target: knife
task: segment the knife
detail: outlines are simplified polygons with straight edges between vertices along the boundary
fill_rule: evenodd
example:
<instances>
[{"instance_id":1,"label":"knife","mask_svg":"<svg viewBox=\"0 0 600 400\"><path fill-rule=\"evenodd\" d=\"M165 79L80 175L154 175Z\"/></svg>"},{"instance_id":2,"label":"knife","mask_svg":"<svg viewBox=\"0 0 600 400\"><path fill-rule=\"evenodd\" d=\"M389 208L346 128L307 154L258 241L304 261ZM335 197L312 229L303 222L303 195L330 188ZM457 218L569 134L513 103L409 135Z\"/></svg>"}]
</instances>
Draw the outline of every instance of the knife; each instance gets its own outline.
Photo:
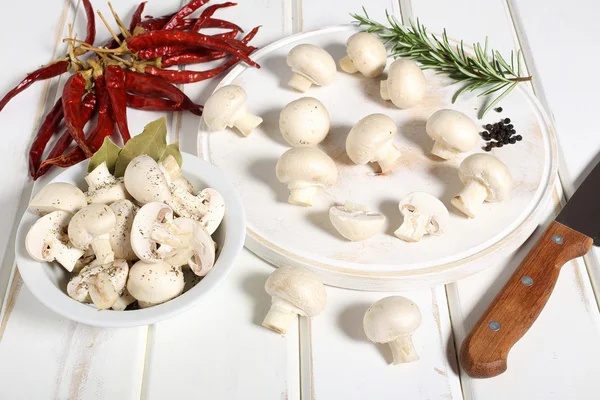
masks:
<instances>
[{"instance_id":1,"label":"knife","mask_svg":"<svg viewBox=\"0 0 600 400\"><path fill-rule=\"evenodd\" d=\"M561 267L568 261L586 254L592 246L600 244L600 164L598 164L582 183L555 220L551 223L474 327L462 344L460 351L460 359L462 366L468 375L475 378L487 378L496 376L506 371L509 351L533 324L548 301L559 275Z\"/></svg>"}]
</instances>

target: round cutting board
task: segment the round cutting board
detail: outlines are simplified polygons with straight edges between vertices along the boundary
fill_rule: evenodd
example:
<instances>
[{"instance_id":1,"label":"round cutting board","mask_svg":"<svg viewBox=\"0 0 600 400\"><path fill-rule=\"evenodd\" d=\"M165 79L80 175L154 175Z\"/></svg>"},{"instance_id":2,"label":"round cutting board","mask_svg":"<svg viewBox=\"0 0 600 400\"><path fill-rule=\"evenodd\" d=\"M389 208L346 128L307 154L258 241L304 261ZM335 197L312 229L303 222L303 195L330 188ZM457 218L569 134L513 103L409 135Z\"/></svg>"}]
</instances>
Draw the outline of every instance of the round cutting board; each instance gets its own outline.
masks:
<instances>
[{"instance_id":1,"label":"round cutting board","mask_svg":"<svg viewBox=\"0 0 600 400\"><path fill-rule=\"evenodd\" d=\"M440 75L427 71L427 94L421 105L403 111L380 99L379 85L384 76L371 79L338 71L334 83L327 87L311 87L304 95L287 87L292 72L286 64L286 56L290 49L301 43L309 43L325 48L337 61L345 55L345 41L357 29L350 26L339 26L291 36L261 49L253 57L263 68L257 69L238 64L219 85L238 84L248 92L248 110L265 120L247 139L233 130L209 133L201 125L199 135L199 154L224 172L241 193L247 216L247 247L264 259L278 266L288 264L307 267L319 274L326 284L361 290L403 290L455 281L500 261L518 248L532 232L544 214L544 204L551 197L557 168L557 151L555 138L548 118L528 87L523 84L502 101L503 113L492 111L482 120L476 120L484 99L471 92L452 104L452 96L460 86ZM523 141L490 152L509 166L515 185L508 199L501 203L486 203L476 219L467 219L449 203L462 187L456 170L468 152L451 161L443 161L429 155L433 143L424 130L429 116L442 107L462 111L479 124L493 123L509 116ZM276 179L275 168L278 158L290 147L282 138L278 128L279 113L286 104L303 96L316 97L327 107L331 120L331 129L326 139L318 146L337 163L339 178L334 186L318 194L312 207L306 208L287 203L288 189ZM395 143L402 153L401 166L394 174L380 175L375 165L354 165L345 153L345 140L352 126L371 113L383 113L393 118L399 128ZM397 202L412 191L424 191L441 199L450 211L449 227L443 236L425 236L419 243L406 243L392 234L402 222ZM349 243L336 232L328 218L329 208L347 200L364 205L388 217L385 231L365 241ZM484 141L480 142L473 152L482 152Z\"/></svg>"}]
</instances>

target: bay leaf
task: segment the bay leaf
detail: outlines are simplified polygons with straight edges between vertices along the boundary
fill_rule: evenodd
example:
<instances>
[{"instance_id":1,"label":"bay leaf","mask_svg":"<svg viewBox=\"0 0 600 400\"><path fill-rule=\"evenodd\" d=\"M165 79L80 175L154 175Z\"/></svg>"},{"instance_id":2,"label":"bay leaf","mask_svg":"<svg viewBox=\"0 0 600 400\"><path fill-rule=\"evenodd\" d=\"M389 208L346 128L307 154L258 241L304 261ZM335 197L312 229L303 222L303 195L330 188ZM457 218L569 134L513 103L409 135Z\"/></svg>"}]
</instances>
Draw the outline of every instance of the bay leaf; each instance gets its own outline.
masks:
<instances>
[{"instance_id":1,"label":"bay leaf","mask_svg":"<svg viewBox=\"0 0 600 400\"><path fill-rule=\"evenodd\" d=\"M179 141L177 141L173 143L168 145L159 160L160 161L164 160L165 159L170 155L172 155L176 160L180 167L182 166L182 155L179 149Z\"/></svg>"},{"instance_id":2,"label":"bay leaf","mask_svg":"<svg viewBox=\"0 0 600 400\"><path fill-rule=\"evenodd\" d=\"M113 173L121 148L112 142L112 141L109 137L105 137L102 145L91 158L88 163L88 173L92 172L93 170L104 162L106 162L109 171Z\"/></svg>"},{"instance_id":3,"label":"bay leaf","mask_svg":"<svg viewBox=\"0 0 600 400\"><path fill-rule=\"evenodd\" d=\"M166 139L167 133L166 122L166 118L162 117L146 125L142 133L131 138L120 152L116 163L114 175L117 177L123 176L127 166L132 159L140 155L145 154L158 161L165 151L167 147Z\"/></svg>"}]
</instances>

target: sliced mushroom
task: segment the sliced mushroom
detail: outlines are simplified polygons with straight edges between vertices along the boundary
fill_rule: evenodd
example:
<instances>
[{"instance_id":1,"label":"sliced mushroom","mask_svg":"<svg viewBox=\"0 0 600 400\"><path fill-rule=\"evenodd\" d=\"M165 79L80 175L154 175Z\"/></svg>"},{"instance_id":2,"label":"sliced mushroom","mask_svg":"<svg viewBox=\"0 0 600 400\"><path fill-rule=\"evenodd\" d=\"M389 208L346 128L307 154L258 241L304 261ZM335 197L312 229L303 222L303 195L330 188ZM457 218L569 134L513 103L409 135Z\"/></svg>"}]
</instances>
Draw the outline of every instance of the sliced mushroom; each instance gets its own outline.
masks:
<instances>
[{"instance_id":1,"label":"sliced mushroom","mask_svg":"<svg viewBox=\"0 0 600 400\"><path fill-rule=\"evenodd\" d=\"M245 104L248 96L242 87L235 85L228 85L220 88L213 93L206 102L203 111L203 118L206 125L210 131L218 131L223 130L227 127L234 127L238 129L243 136L247 137L263 120L259 117L248 112Z\"/></svg>"},{"instance_id":2,"label":"sliced mushroom","mask_svg":"<svg viewBox=\"0 0 600 400\"><path fill-rule=\"evenodd\" d=\"M393 172L398 166L401 153L396 147L393 142L396 136L397 128L393 120L385 114L371 114L360 120L351 130L347 137L346 144L346 151L350 159L357 164L362 165L372 162L377 162L379 165L383 174Z\"/></svg>"},{"instance_id":3,"label":"sliced mushroom","mask_svg":"<svg viewBox=\"0 0 600 400\"><path fill-rule=\"evenodd\" d=\"M170 190L165 177L161 171L156 161L147 155L140 155L131 160L126 169L124 175L124 180L125 186L130 195L142 205L153 202L165 202L171 199L171 195Z\"/></svg>"},{"instance_id":4,"label":"sliced mushroom","mask_svg":"<svg viewBox=\"0 0 600 400\"><path fill-rule=\"evenodd\" d=\"M113 250L115 259L123 259L129 261L137 259L137 257L131 246L131 233L134 217L138 207L128 200L120 200L110 205L115 215L115 227L110 236L110 243Z\"/></svg>"},{"instance_id":5,"label":"sliced mushroom","mask_svg":"<svg viewBox=\"0 0 600 400\"><path fill-rule=\"evenodd\" d=\"M402 225L394 232L397 237L408 242L419 242L425 234L435 235L439 235L443 234L448 224L449 214L447 209L442 202L432 195L422 192L412 192L406 196L400 201L399 206L400 211L404 217Z\"/></svg>"},{"instance_id":6,"label":"sliced mushroom","mask_svg":"<svg viewBox=\"0 0 600 400\"><path fill-rule=\"evenodd\" d=\"M158 163L159 168L165 177L168 184L172 192L175 187L179 187L193 194L197 193L196 192L194 186L183 176L181 168L176 159L171 154L163 160Z\"/></svg>"},{"instance_id":7,"label":"sliced mushroom","mask_svg":"<svg viewBox=\"0 0 600 400\"><path fill-rule=\"evenodd\" d=\"M171 200L166 202L178 216L193 219L199 221L207 231L210 234L214 233L222 221L225 213L225 201L219 192L211 188L204 189L196 196L181 187L178 186L173 189Z\"/></svg>"},{"instance_id":8,"label":"sliced mushroom","mask_svg":"<svg viewBox=\"0 0 600 400\"><path fill-rule=\"evenodd\" d=\"M32 258L38 261L42 261L51 262L55 260L58 262L69 272L73 271L75 265L78 259L80 259L85 252L81 249L73 247L69 242L67 234L67 228L73 216L69 213L65 211L54 211L40 218L30 229L26 236L25 243L26 250Z\"/></svg>"},{"instance_id":9,"label":"sliced mushroom","mask_svg":"<svg viewBox=\"0 0 600 400\"><path fill-rule=\"evenodd\" d=\"M127 262L124 260L116 260L110 263L102 264L97 260L85 267L74 277L70 281L67 286L67 294L72 298L83 303L93 303L99 309L107 309L113 306L119 300L119 294L123 293L127 280L129 269Z\"/></svg>"},{"instance_id":10,"label":"sliced mushroom","mask_svg":"<svg viewBox=\"0 0 600 400\"><path fill-rule=\"evenodd\" d=\"M178 296L183 292L184 284L184 277L180 267L171 266L165 262L151 263L147 263L143 261L139 261L131 267L127 284L127 290L140 304L143 308L163 303Z\"/></svg>"},{"instance_id":11,"label":"sliced mushroom","mask_svg":"<svg viewBox=\"0 0 600 400\"><path fill-rule=\"evenodd\" d=\"M99 263L104 264L114 261L114 253L110 244L110 234L115 229L116 219L114 212L109 206L102 204L92 204L85 207L76 213L71 220L68 227L68 233L69 239L73 245L79 249L85 250L91 247Z\"/></svg>"},{"instance_id":12,"label":"sliced mushroom","mask_svg":"<svg viewBox=\"0 0 600 400\"><path fill-rule=\"evenodd\" d=\"M94 205L95 203L108 205L119 200L128 199L129 197L124 185L123 180L115 178L109 171L105 162L103 162L84 178L88 185L88 190L86 194L87 202Z\"/></svg>"},{"instance_id":13,"label":"sliced mushroom","mask_svg":"<svg viewBox=\"0 0 600 400\"><path fill-rule=\"evenodd\" d=\"M123 292L112 306L111 308L116 311L124 311L127 307L128 306L136 301L136 299L128 292L126 286L123 290Z\"/></svg>"},{"instance_id":14,"label":"sliced mushroom","mask_svg":"<svg viewBox=\"0 0 600 400\"><path fill-rule=\"evenodd\" d=\"M87 202L85 194L76 186L68 183L58 182L48 184L42 188L38 194L29 202L29 210L33 213L41 216L56 211L65 211L74 214L82 208L86 206Z\"/></svg>"},{"instance_id":15,"label":"sliced mushroom","mask_svg":"<svg viewBox=\"0 0 600 400\"><path fill-rule=\"evenodd\" d=\"M336 65L334 60L328 52L317 46L310 44L301 44L294 47L289 53L286 60L288 65L292 68L293 76L287 85L301 92L306 92L312 85L327 86L334 82L336 71Z\"/></svg>"},{"instance_id":16,"label":"sliced mushroom","mask_svg":"<svg viewBox=\"0 0 600 400\"><path fill-rule=\"evenodd\" d=\"M386 219L381 213L370 212L366 206L346 201L343 206L338 205L330 208L329 213L330 221L337 231L345 238L352 241L359 241L367 239L382 231L384 227Z\"/></svg>"}]
</instances>

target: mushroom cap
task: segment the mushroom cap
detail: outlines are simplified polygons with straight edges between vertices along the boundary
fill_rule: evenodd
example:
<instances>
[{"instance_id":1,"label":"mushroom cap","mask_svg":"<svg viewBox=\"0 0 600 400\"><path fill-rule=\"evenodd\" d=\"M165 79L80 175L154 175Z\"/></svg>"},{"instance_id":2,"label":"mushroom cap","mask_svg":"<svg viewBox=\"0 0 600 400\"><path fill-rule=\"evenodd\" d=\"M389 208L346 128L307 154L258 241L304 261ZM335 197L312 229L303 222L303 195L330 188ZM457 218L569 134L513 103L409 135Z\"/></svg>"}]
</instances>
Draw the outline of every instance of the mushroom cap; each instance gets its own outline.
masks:
<instances>
[{"instance_id":1,"label":"mushroom cap","mask_svg":"<svg viewBox=\"0 0 600 400\"><path fill-rule=\"evenodd\" d=\"M366 77L375 77L380 75L385 68L387 61L387 50L381 41L373 34L366 32L359 32L349 37L347 41L347 53L357 70Z\"/></svg>"},{"instance_id":2,"label":"mushroom cap","mask_svg":"<svg viewBox=\"0 0 600 400\"><path fill-rule=\"evenodd\" d=\"M165 202L171 198L171 194L165 177L160 170L156 161L147 155L140 155L131 160L126 169L124 175L125 186L130 195L141 204L153 202Z\"/></svg>"},{"instance_id":3,"label":"mushroom cap","mask_svg":"<svg viewBox=\"0 0 600 400\"><path fill-rule=\"evenodd\" d=\"M208 206L208 212L200 220L202 225L209 235L212 235L217 229L223 220L225 212L225 201L221 194L216 190L212 188L205 188L198 195L202 202Z\"/></svg>"},{"instance_id":4,"label":"mushroom cap","mask_svg":"<svg viewBox=\"0 0 600 400\"><path fill-rule=\"evenodd\" d=\"M32 226L26 235L25 246L28 253L31 257L37 261L51 261L55 258L49 254L45 256L43 251L46 247L46 243L48 239L58 234L59 238L63 234L73 216L73 215L65 211L55 211L45 215L37 220Z\"/></svg>"},{"instance_id":5,"label":"mushroom cap","mask_svg":"<svg viewBox=\"0 0 600 400\"><path fill-rule=\"evenodd\" d=\"M333 83L337 69L335 61L329 53L320 47L310 44L300 44L291 49L286 58L287 65L292 68L293 72L299 73L320 86L326 86Z\"/></svg>"},{"instance_id":6,"label":"mushroom cap","mask_svg":"<svg viewBox=\"0 0 600 400\"><path fill-rule=\"evenodd\" d=\"M210 235L202 226L202 225L196 222L196 226L194 230L191 242L192 252L192 256L189 260L188 264L192 271L198 276L205 276L214 266L216 255L216 246ZM174 222L177 223L178 219Z\"/></svg>"},{"instance_id":7,"label":"mushroom cap","mask_svg":"<svg viewBox=\"0 0 600 400\"><path fill-rule=\"evenodd\" d=\"M212 131L217 131L224 130L227 126L231 126L236 119L237 121L237 116L242 114L246 110L245 105L247 98L247 93L242 87L235 85L227 85L220 88L213 93L205 103L203 111L203 118L207 127Z\"/></svg>"},{"instance_id":8,"label":"mushroom cap","mask_svg":"<svg viewBox=\"0 0 600 400\"><path fill-rule=\"evenodd\" d=\"M427 228L427 232L434 235L443 233L448 226L449 218L449 213L445 205L437 198L425 192L412 192L402 198L399 204L399 209L403 216L417 211L421 215L430 215L431 219L428 227Z\"/></svg>"},{"instance_id":9,"label":"mushroom cap","mask_svg":"<svg viewBox=\"0 0 600 400\"><path fill-rule=\"evenodd\" d=\"M421 313L417 305L409 299L401 296L391 296L379 300L369 307L365 314L363 321L363 325L366 336L371 342L378 343L388 343L402 336L410 334L420 326L422 318Z\"/></svg>"},{"instance_id":10,"label":"mushroom cap","mask_svg":"<svg viewBox=\"0 0 600 400\"><path fill-rule=\"evenodd\" d=\"M116 179L109 171L105 160L85 177L86 182L89 186L86 196L88 203L100 203L108 205L122 199L126 199L130 198L127 192L124 184L122 178Z\"/></svg>"},{"instance_id":11,"label":"mushroom cap","mask_svg":"<svg viewBox=\"0 0 600 400\"><path fill-rule=\"evenodd\" d=\"M442 109L434 113L428 120L426 124L426 131L429 136L436 141L441 142L448 147L463 152L468 151L474 147L479 137L477 126L468 116L458 111L449 109Z\"/></svg>"},{"instance_id":12,"label":"mushroom cap","mask_svg":"<svg viewBox=\"0 0 600 400\"><path fill-rule=\"evenodd\" d=\"M329 217L332 224L339 233L348 240L355 241L365 240L371 237L375 234L382 231L386 221L386 217L379 213L371 212L364 206L346 202L345 204L331 207L329 211Z\"/></svg>"},{"instance_id":13,"label":"mushroom cap","mask_svg":"<svg viewBox=\"0 0 600 400\"><path fill-rule=\"evenodd\" d=\"M128 276L129 268L126 260L115 260L111 263L102 265L97 260L83 268L79 273L70 280L67 286L67 294L72 298L83 303L90 303L91 299L88 288L92 278L102 272L106 272L110 276L110 280L118 294L122 293L125 288Z\"/></svg>"},{"instance_id":14,"label":"mushroom cap","mask_svg":"<svg viewBox=\"0 0 600 400\"><path fill-rule=\"evenodd\" d=\"M274 271L268 278L265 284L265 290L269 295L286 300L305 313L310 317L317 315L324 309L326 301L326 293L324 285L318 277L311 271L305 268L290 266L281 266Z\"/></svg>"},{"instance_id":15,"label":"mushroom cap","mask_svg":"<svg viewBox=\"0 0 600 400\"><path fill-rule=\"evenodd\" d=\"M322 151L315 147L296 147L288 150L281 156L276 165L276 174L279 181L286 184L295 181L302 181L322 186L330 186L334 184L337 179L337 168L334 161L326 154Z\"/></svg>"},{"instance_id":16,"label":"mushroom cap","mask_svg":"<svg viewBox=\"0 0 600 400\"><path fill-rule=\"evenodd\" d=\"M409 59L403 59L402 58L394 61L390 66L388 73L388 78L386 82L388 89L388 93L393 104L400 108L409 108L419 103L424 97L426 89L426 79L424 73L416 63Z\"/></svg>"},{"instance_id":17,"label":"mushroom cap","mask_svg":"<svg viewBox=\"0 0 600 400\"><path fill-rule=\"evenodd\" d=\"M512 178L508 167L501 161L497 158L491 155L478 153L469 156L463 160L459 168L459 177L464 184L466 184L473 179L484 185L487 189L488 195L486 199L488 202L501 201L508 195L512 187Z\"/></svg>"},{"instance_id":18,"label":"mushroom cap","mask_svg":"<svg viewBox=\"0 0 600 400\"><path fill-rule=\"evenodd\" d=\"M151 237L154 225L161 220L165 219L172 220L173 216L173 210L168 205L158 202L153 202L145 205L138 210L133 220L130 239L132 249L139 259L149 263L160 262L161 259L156 252L156 243Z\"/></svg>"},{"instance_id":19,"label":"mushroom cap","mask_svg":"<svg viewBox=\"0 0 600 400\"><path fill-rule=\"evenodd\" d=\"M280 114L279 121L279 129L284 139L293 147L313 146L321 142L328 134L330 127L330 119L328 111L320 101L311 97L304 97L291 102L284 107Z\"/></svg>"},{"instance_id":20,"label":"mushroom cap","mask_svg":"<svg viewBox=\"0 0 600 400\"><path fill-rule=\"evenodd\" d=\"M127 290L136 300L153 304L153 305L163 303L178 296L183 292L184 286L184 277L181 268L172 266L164 262L154 263L147 263L139 261L130 268L129 277L127 284Z\"/></svg>"},{"instance_id":21,"label":"mushroom cap","mask_svg":"<svg viewBox=\"0 0 600 400\"><path fill-rule=\"evenodd\" d=\"M131 246L131 232L135 214L138 208L130 200L120 200L110 205L111 208L115 214L116 220L115 229L111 232L110 243L115 255L114 254L115 259L122 259L130 261L137 259L137 257Z\"/></svg>"},{"instance_id":22,"label":"mushroom cap","mask_svg":"<svg viewBox=\"0 0 600 400\"><path fill-rule=\"evenodd\" d=\"M94 239L104 235L109 235L114 229L116 222L116 217L112 209L108 206L104 204L90 204L76 213L71 220L68 227L68 233L69 239L74 246L80 249L87 249L90 244Z\"/></svg>"},{"instance_id":23,"label":"mushroom cap","mask_svg":"<svg viewBox=\"0 0 600 400\"><path fill-rule=\"evenodd\" d=\"M65 211L74 214L88 204L84 192L76 186L68 183L60 182L55 182L47 185L40 190L29 203L29 210L36 215L44 215L56 211Z\"/></svg>"},{"instance_id":24,"label":"mushroom cap","mask_svg":"<svg viewBox=\"0 0 600 400\"><path fill-rule=\"evenodd\" d=\"M392 143L396 135L397 128L394 122L389 116L377 113L366 116L362 119L352 128L347 137L346 144L346 151L350 159L357 164L366 164L372 161L374 157L381 148L381 147Z\"/></svg>"}]
</instances>

